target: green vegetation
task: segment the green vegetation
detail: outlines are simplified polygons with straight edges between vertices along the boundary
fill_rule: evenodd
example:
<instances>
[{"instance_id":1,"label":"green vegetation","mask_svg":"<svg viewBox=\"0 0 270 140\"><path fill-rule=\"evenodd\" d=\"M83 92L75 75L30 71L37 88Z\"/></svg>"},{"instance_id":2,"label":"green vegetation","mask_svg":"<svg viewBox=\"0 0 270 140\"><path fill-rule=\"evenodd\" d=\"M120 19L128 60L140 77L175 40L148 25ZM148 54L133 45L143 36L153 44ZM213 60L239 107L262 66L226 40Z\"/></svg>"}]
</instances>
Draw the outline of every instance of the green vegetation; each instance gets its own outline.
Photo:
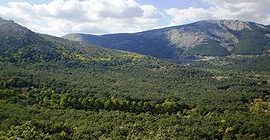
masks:
<instances>
[{"instance_id":1,"label":"green vegetation","mask_svg":"<svg viewBox=\"0 0 270 140\"><path fill-rule=\"evenodd\" d=\"M266 52L267 49L269 49L269 45L268 47L267 44L270 41L268 37L263 34L267 34L259 31L243 31L240 36L238 45L235 49L234 52L235 54L250 55L262 54Z\"/></svg>"},{"instance_id":2,"label":"green vegetation","mask_svg":"<svg viewBox=\"0 0 270 140\"><path fill-rule=\"evenodd\" d=\"M198 45L194 47L190 48L185 51L184 51L183 55L192 55L209 56L226 56L230 54L230 52L225 48L221 46L219 42L211 40L207 41L207 44Z\"/></svg>"},{"instance_id":3,"label":"green vegetation","mask_svg":"<svg viewBox=\"0 0 270 140\"><path fill-rule=\"evenodd\" d=\"M245 59L234 59L243 61L242 64L222 66L206 66L206 62L200 61L188 66L178 66L161 62L154 59L134 54L113 52L114 56L110 56L107 52L103 55L96 55L95 59L90 59L86 54L87 61L80 59L65 63L60 61L56 62L14 63L1 61L1 88L0 92L1 102L1 137L7 139L11 137L18 137L28 139L88 139L104 139L108 138L117 139L175 139L237 139L269 139L269 112L259 109L269 107L266 103L269 98L270 85L264 78L247 76ZM263 73L257 71L257 66L248 70L254 73L266 75L269 67L266 65L259 70L265 69ZM267 56L260 56L257 60L263 59L262 63L268 62ZM217 64L222 64L223 60L214 59ZM235 72L230 72L229 68L236 68ZM105 56L111 60L104 60ZM262 100L259 104L257 98ZM208 61L209 65L214 62ZM21 135L27 132L26 136ZM234 62L231 57L230 62Z\"/></svg>"},{"instance_id":4,"label":"green vegetation","mask_svg":"<svg viewBox=\"0 0 270 140\"><path fill-rule=\"evenodd\" d=\"M80 34L69 34L63 37L72 40L79 40L84 43L93 44L104 47L128 51L152 56L158 58L181 63L184 63L190 59L186 56L207 56L222 57L232 55L256 55L269 54L270 50L270 37L269 39L270 31L269 26L267 26L251 22L238 20L213 20L211 21L205 20L189 24L146 31L135 33L129 33L111 34L96 36L98 35Z\"/></svg>"},{"instance_id":5,"label":"green vegetation","mask_svg":"<svg viewBox=\"0 0 270 140\"><path fill-rule=\"evenodd\" d=\"M24 106L12 104L1 103L1 114L3 114L5 119L1 123L1 129L9 132L4 133L0 133L0 136L10 138L12 133L20 137L24 131L32 135L27 135L29 140L33 137L48 137L54 139L119 139L205 139L237 139L267 139L269 136L269 116L257 113L227 111L224 113L209 113L206 115L200 115L195 112L190 115L185 116L176 114L170 115L166 114L156 115L152 115L145 113L136 114L127 112L117 111L108 111L104 110L96 111L91 111L68 109L57 109L45 108L37 106ZM32 133L27 130L26 126L31 128ZM7 124L15 124L9 129L5 129L11 127ZM14 129L17 128L25 128L23 129ZM27 120L33 120L30 122ZM36 134L37 131L39 135Z\"/></svg>"},{"instance_id":6,"label":"green vegetation","mask_svg":"<svg viewBox=\"0 0 270 140\"><path fill-rule=\"evenodd\" d=\"M32 33L22 28L27 35L8 30L0 30L5 34L11 33L14 37L10 40L0 35L1 44L0 59L0 138L5 140L14 139L117 139L219 139L270 139L270 116L269 112L270 84L269 55L251 56L237 56L218 58L211 60L194 62L185 66L161 61L154 58L137 54L89 46L49 36ZM30 41L23 44L11 43L16 40L20 42L19 38Z\"/></svg>"}]
</instances>

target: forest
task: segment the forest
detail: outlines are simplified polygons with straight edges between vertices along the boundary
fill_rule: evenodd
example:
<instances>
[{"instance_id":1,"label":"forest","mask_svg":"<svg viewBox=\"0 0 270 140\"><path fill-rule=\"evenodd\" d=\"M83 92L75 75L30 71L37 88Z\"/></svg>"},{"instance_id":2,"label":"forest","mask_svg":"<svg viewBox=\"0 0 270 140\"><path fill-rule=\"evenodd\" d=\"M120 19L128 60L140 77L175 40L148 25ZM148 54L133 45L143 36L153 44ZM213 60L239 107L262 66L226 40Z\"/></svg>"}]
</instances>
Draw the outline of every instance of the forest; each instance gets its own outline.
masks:
<instances>
[{"instance_id":1,"label":"forest","mask_svg":"<svg viewBox=\"0 0 270 140\"><path fill-rule=\"evenodd\" d=\"M248 57L223 58L206 61L199 61L186 66L163 62L150 57L141 57L131 54L119 54L117 61L112 57L101 57L102 52L94 61L71 61L66 63L60 61L52 62L27 62L21 63L2 61L0 72L1 76L0 85L1 112L0 117L0 139L129 139L268 139L270 135L270 101L269 96L270 92L269 75L269 55L259 56L251 62Z\"/></svg>"},{"instance_id":2,"label":"forest","mask_svg":"<svg viewBox=\"0 0 270 140\"><path fill-rule=\"evenodd\" d=\"M209 57L208 54L217 54L223 56L224 51L208 51L196 49L186 54L197 54L202 51L206 55L190 63L180 64L135 53L104 48L71 41L47 35L35 33L11 21L1 20L0 33L0 140L16 140L20 139L27 140L71 140L98 139L121 140L125 139L136 140L144 139L163 140L194 140L229 139L236 140L270 139L270 55L257 53L254 55L233 55L221 57Z\"/></svg>"}]
</instances>

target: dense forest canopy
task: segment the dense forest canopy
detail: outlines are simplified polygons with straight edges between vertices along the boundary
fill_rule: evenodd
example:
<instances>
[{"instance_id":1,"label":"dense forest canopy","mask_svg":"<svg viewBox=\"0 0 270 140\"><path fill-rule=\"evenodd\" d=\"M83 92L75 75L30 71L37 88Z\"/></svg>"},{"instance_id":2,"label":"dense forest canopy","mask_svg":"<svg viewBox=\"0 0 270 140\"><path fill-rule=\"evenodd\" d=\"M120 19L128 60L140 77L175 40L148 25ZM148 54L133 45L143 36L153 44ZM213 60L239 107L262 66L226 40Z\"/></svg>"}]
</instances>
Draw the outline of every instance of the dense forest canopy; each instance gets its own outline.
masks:
<instances>
[{"instance_id":1,"label":"dense forest canopy","mask_svg":"<svg viewBox=\"0 0 270 140\"><path fill-rule=\"evenodd\" d=\"M224 57L204 57L204 59L183 65L168 62L147 56L128 52L106 49L50 36L37 34L11 21L1 21L0 30L0 139L165 139L270 139L270 58L269 54L253 55L235 55Z\"/></svg>"}]
</instances>

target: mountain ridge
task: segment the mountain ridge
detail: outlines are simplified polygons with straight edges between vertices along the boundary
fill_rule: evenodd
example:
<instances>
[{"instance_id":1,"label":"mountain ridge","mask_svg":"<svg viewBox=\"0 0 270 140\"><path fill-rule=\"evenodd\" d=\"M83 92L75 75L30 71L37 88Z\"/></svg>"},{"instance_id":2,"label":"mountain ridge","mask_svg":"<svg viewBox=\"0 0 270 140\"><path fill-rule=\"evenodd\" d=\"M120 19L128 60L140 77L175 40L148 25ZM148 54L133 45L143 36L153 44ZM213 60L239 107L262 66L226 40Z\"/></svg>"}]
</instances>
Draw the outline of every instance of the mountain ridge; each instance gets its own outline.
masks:
<instances>
[{"instance_id":1,"label":"mountain ridge","mask_svg":"<svg viewBox=\"0 0 270 140\"><path fill-rule=\"evenodd\" d=\"M98 45L104 47L140 53L142 54L149 55L159 58L172 59L177 59L180 57L192 55L199 56L225 56L233 54L264 54L269 47L270 38L267 36L270 34L270 30L268 26L252 22L237 20L202 20L194 23L151 30L134 33L107 34L103 35L79 34L70 34L63 36L64 38L81 42ZM259 47L255 46L259 43ZM252 43L245 43L250 41ZM163 51L163 54L159 53Z\"/></svg>"},{"instance_id":2,"label":"mountain ridge","mask_svg":"<svg viewBox=\"0 0 270 140\"><path fill-rule=\"evenodd\" d=\"M270 135L270 116L270 55L246 56L241 55L216 58L193 62L186 65L180 65L133 53L103 48L52 36L33 32L13 22L3 21L3 26L0 26L0 139L65 139L69 140L92 139L213 139L268 139ZM104 38L109 42L98 41L109 44L113 42L118 47L125 45L131 49L138 47L137 51L154 55L167 57L178 49L180 54L181 49L171 45L168 39L162 37L168 32L156 30L158 31L139 34L121 34L114 36L109 35ZM264 46L262 39L261 32L251 32L247 31L238 32L239 45L246 46L243 41L255 37L247 44ZM195 49L207 48L207 50L217 49L215 54L220 53L221 45L211 39L210 45L201 46ZM186 48L182 53L194 53L194 49ZM175 33L181 32L175 29ZM188 50L192 52L184 52Z\"/></svg>"},{"instance_id":3,"label":"mountain ridge","mask_svg":"<svg viewBox=\"0 0 270 140\"><path fill-rule=\"evenodd\" d=\"M0 61L17 62L19 63L24 62L28 63L29 62L33 63L37 62L60 61L66 62L71 61L75 62L76 61L80 61L92 58L96 55L101 56L105 56L107 52L109 56L120 53L120 51L108 50L110 49L100 47L95 45L84 44L62 38L44 34L37 33L30 30L18 24L11 20L0 19L0 41L1 39L0 46Z\"/></svg>"}]
</instances>

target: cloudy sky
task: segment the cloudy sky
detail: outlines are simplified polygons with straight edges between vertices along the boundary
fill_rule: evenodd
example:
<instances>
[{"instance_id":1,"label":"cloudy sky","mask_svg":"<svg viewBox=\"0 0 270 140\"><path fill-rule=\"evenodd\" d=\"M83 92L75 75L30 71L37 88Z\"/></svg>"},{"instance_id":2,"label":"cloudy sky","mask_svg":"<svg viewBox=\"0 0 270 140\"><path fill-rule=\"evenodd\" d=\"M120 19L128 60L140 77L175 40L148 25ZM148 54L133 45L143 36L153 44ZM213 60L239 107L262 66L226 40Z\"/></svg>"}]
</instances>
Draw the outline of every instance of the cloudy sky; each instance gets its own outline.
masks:
<instances>
[{"instance_id":1,"label":"cloudy sky","mask_svg":"<svg viewBox=\"0 0 270 140\"><path fill-rule=\"evenodd\" d=\"M6 19L10 19L37 32L60 36L70 33L78 33L101 34L127 32L135 32L163 27L189 23L200 20L217 19L237 19L251 21L269 25L270 23L270 0L0 0L0 17Z\"/></svg>"}]
</instances>

